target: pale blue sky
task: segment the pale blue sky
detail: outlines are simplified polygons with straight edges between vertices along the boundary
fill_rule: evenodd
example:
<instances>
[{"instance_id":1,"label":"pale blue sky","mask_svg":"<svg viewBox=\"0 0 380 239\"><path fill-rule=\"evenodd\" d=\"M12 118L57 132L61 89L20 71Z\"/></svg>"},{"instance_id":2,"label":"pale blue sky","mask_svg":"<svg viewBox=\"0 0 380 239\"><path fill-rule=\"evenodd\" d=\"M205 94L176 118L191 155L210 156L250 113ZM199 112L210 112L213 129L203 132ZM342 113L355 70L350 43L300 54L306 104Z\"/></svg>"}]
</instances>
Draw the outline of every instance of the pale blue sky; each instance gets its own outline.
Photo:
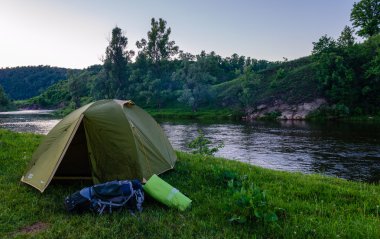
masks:
<instances>
[{"instance_id":1,"label":"pale blue sky","mask_svg":"<svg viewBox=\"0 0 380 239\"><path fill-rule=\"evenodd\" d=\"M131 1L121 0L0 0L0 67L7 67L31 65L48 65L75 68L81 68L101 63L100 59L104 53L111 30L117 25L124 30L129 40L129 49L136 49L135 42L146 36L152 17L165 19L172 30L171 40L175 40L180 49L197 55L202 50L213 51L225 57L235 53L259 59L276 60L293 59L309 55L312 49L312 42L317 40L324 34L337 38L345 25L351 25L349 19L354 0L198 0L162 0L158 1L140 0Z\"/></svg>"}]
</instances>

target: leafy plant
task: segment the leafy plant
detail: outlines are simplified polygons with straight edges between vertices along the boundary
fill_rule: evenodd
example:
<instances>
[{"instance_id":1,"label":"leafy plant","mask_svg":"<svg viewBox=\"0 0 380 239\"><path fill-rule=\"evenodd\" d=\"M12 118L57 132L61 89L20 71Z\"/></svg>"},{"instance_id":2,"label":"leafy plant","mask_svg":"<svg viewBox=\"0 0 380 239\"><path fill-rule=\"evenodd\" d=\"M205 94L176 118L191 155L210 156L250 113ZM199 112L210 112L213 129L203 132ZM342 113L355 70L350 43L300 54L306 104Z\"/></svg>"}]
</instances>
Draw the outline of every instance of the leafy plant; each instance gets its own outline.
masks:
<instances>
[{"instance_id":1,"label":"leafy plant","mask_svg":"<svg viewBox=\"0 0 380 239\"><path fill-rule=\"evenodd\" d=\"M257 186L251 183L248 183L244 178L242 183L238 180L237 182L233 179L228 182L228 188L232 191L233 195L232 194L233 203L229 207L232 213L232 217L228 220L231 222L245 223L249 221L253 221L265 223L269 223L278 221L278 217L275 211L271 207L267 200L267 197L265 191L263 191ZM284 211L284 210L276 207L276 211Z\"/></svg>"},{"instance_id":2,"label":"leafy plant","mask_svg":"<svg viewBox=\"0 0 380 239\"><path fill-rule=\"evenodd\" d=\"M202 130L198 130L198 133L199 135L187 145L189 148L193 149L192 153L195 154L207 155L210 156L215 154L220 148L224 147L224 145L225 144L221 143L215 147L211 147L209 146L213 143L208 139L206 138Z\"/></svg>"}]
</instances>

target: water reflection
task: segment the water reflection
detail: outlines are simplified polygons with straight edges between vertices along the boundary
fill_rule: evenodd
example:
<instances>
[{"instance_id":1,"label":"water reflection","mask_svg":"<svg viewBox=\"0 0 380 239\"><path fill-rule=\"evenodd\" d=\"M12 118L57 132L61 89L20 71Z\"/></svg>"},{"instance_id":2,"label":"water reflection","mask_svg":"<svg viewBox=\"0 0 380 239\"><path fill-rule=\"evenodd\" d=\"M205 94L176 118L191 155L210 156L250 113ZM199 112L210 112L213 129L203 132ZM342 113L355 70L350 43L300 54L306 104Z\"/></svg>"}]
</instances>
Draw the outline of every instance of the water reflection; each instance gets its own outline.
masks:
<instances>
[{"instance_id":1,"label":"water reflection","mask_svg":"<svg viewBox=\"0 0 380 239\"><path fill-rule=\"evenodd\" d=\"M216 143L224 142L225 146L215 155L222 157L233 159L271 169L291 171L298 171L306 173L319 173L354 180L380 182L380 127L369 124L343 124L329 122L322 124L313 124L297 121L283 121L281 122L258 122L238 124L211 124L162 122L161 124L174 148L187 151L186 143L196 137L198 129L204 130L206 136Z\"/></svg>"},{"instance_id":2,"label":"water reflection","mask_svg":"<svg viewBox=\"0 0 380 239\"><path fill-rule=\"evenodd\" d=\"M321 124L295 121L239 123L229 122L215 124L186 121L179 122L160 122L174 148L179 150L188 151L187 144L198 135L197 131L201 129L205 134L209 138L216 144L223 142L225 146L217 152L216 156L227 158L277 170L294 171L306 173L319 173L354 180L373 182L380 182L380 125L356 123L355 124L328 122ZM59 120L49 115L50 112L42 111L24 112L0 113L0 127L20 132L31 132L45 135Z\"/></svg>"}]
</instances>

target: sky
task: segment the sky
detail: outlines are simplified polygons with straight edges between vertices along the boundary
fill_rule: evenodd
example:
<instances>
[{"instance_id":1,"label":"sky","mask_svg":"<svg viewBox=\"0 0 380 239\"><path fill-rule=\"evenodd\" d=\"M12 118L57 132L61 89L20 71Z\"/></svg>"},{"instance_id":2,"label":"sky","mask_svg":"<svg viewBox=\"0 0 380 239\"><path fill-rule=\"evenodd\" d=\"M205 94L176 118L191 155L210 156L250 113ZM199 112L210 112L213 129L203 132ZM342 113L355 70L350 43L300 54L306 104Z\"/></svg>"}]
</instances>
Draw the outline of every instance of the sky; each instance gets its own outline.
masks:
<instances>
[{"instance_id":1,"label":"sky","mask_svg":"<svg viewBox=\"0 0 380 239\"><path fill-rule=\"evenodd\" d=\"M22 66L46 65L70 68L85 68L91 65L100 64L113 28L117 26L123 30L128 39L128 48L136 50L135 41L145 38L150 28L151 18L163 18L172 31L170 39L175 41L181 50L198 55L203 49L207 52L213 51L224 57L230 56L234 53L248 57L273 61L282 60L286 58L290 60L309 55L316 40L326 34L337 39L346 24L350 26L350 13L355 0L186 0L77 0L0 0L0 68Z\"/></svg>"}]
</instances>

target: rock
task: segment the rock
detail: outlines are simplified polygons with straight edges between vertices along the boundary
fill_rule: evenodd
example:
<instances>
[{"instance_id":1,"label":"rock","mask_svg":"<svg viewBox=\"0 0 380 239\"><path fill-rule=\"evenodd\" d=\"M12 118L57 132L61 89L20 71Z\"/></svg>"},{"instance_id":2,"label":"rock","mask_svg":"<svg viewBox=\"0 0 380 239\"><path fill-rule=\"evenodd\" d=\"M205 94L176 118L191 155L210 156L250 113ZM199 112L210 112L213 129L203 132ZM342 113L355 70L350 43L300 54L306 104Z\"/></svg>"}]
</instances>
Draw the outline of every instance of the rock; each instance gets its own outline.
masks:
<instances>
[{"instance_id":1,"label":"rock","mask_svg":"<svg viewBox=\"0 0 380 239\"><path fill-rule=\"evenodd\" d=\"M259 111L263 110L267 108L267 105L263 104L262 104L258 106L257 109Z\"/></svg>"},{"instance_id":2,"label":"rock","mask_svg":"<svg viewBox=\"0 0 380 239\"><path fill-rule=\"evenodd\" d=\"M293 112L289 111L285 111L284 113L283 111L280 117L280 119L285 120L289 120L293 119Z\"/></svg>"},{"instance_id":3,"label":"rock","mask_svg":"<svg viewBox=\"0 0 380 239\"><path fill-rule=\"evenodd\" d=\"M281 114L277 119L286 120L303 120L313 111L314 111L324 104L327 103L325 99L319 98L311 102L307 102L299 104L290 105L279 100L275 100L272 105L262 104L256 107L256 110L252 112L247 114L246 118L251 120L260 118L264 117L268 114L274 112L280 112Z\"/></svg>"}]
</instances>

